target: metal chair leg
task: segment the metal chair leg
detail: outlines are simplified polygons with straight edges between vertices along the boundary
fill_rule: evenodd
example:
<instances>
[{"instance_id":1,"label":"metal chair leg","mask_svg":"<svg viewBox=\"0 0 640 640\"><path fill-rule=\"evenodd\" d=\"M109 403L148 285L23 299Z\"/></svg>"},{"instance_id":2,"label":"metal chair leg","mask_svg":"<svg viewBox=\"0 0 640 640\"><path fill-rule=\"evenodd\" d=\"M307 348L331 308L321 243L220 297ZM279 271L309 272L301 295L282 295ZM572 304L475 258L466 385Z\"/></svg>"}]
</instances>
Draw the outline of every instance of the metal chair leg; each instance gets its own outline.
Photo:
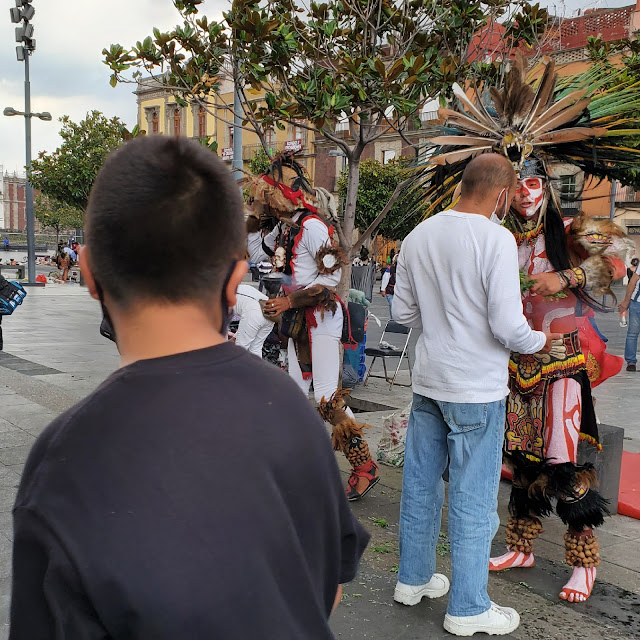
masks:
<instances>
[{"instance_id":1,"label":"metal chair leg","mask_svg":"<svg viewBox=\"0 0 640 640\"><path fill-rule=\"evenodd\" d=\"M386 361L386 357L383 357L383 363L385 378L386 381L389 382L388 374L387 370Z\"/></svg>"},{"instance_id":2,"label":"metal chair leg","mask_svg":"<svg viewBox=\"0 0 640 640\"><path fill-rule=\"evenodd\" d=\"M367 371L364 382L363 381L363 386L366 386L368 382L369 377L370 377L373 366L378 356L374 356L372 362L371 362Z\"/></svg>"}]
</instances>

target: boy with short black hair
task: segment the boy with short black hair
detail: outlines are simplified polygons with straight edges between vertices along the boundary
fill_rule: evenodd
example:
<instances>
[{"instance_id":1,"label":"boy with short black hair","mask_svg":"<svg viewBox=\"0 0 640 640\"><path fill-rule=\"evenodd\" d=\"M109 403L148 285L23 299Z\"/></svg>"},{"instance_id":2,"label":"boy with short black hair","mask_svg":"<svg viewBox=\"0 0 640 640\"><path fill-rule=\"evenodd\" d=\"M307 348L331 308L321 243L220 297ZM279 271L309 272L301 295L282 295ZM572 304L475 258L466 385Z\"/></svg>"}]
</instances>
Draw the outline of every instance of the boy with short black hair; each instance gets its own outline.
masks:
<instances>
[{"instance_id":1,"label":"boy with short black hair","mask_svg":"<svg viewBox=\"0 0 640 640\"><path fill-rule=\"evenodd\" d=\"M236 290L245 273L242 204L238 189L223 163L207 150L185 139L156 137L132 141L109 157L94 184L87 213L87 246L80 259L91 296L100 300L121 354L122 367L93 394L53 422L38 439L27 461L14 511L14 564L10 638L14 640L55 637L59 639L150 638L157 640L184 638L333 638L327 620L340 594L339 584L352 580L368 537L349 510L331 447L321 420L289 377L224 340L230 307L235 304ZM160 247L167 260L154 259Z\"/></svg>"}]
</instances>

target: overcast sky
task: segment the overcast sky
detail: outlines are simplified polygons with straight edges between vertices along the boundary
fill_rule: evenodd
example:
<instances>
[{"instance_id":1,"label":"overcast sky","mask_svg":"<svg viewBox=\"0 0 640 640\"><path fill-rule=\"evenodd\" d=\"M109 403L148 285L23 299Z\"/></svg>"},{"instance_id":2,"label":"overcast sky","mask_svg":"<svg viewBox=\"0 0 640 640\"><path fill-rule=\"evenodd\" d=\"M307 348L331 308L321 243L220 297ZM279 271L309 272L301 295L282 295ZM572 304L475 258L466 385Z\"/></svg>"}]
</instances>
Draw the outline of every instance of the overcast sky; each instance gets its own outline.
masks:
<instances>
[{"instance_id":1,"label":"overcast sky","mask_svg":"<svg viewBox=\"0 0 640 640\"><path fill-rule=\"evenodd\" d=\"M118 116L130 127L136 124L136 102L132 85L121 85L113 90L108 83L109 71L102 61L102 49L113 43L129 46L152 32L152 28L168 29L176 24L178 15L170 0L83 0L77 3L66 0L32 0L36 13L33 21L38 48L31 59L32 111L50 111L55 119L49 123L33 119L33 156L42 150L53 151L60 143L58 117L67 114L74 120L81 120L89 110L98 109L108 116ZM22 171L24 164L24 118L2 116L1 111L6 105L20 110L24 109L24 66L15 59L14 26L10 21L9 8L15 6L14 0L0 0L0 164L8 171ZM567 0L563 2L541 1L557 15L570 15L579 8L596 7L603 8L631 5L634 0ZM227 0L205 0L204 11L211 19L217 18L227 5Z\"/></svg>"}]
</instances>

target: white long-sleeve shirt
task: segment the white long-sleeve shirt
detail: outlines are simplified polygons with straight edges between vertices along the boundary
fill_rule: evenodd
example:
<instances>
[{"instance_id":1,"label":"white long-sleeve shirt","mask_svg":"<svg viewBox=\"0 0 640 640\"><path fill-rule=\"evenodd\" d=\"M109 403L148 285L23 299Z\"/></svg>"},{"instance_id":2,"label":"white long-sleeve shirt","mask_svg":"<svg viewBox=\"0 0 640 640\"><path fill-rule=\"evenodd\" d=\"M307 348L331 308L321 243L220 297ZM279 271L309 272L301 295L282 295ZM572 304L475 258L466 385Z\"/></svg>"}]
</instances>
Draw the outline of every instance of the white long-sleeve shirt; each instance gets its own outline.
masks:
<instances>
[{"instance_id":1,"label":"white long-sleeve shirt","mask_svg":"<svg viewBox=\"0 0 640 640\"><path fill-rule=\"evenodd\" d=\"M393 314L396 321L403 325L422 329L416 348L416 357L413 373L413 389L415 393L440 401L471 403L484 403L500 400L507 395L509 351L528 354L537 352L545 345L545 334L531 329L523 313L519 280L518 258L515 240L510 232L481 215L447 210L418 225L404 241L397 266Z\"/></svg>"}]
</instances>

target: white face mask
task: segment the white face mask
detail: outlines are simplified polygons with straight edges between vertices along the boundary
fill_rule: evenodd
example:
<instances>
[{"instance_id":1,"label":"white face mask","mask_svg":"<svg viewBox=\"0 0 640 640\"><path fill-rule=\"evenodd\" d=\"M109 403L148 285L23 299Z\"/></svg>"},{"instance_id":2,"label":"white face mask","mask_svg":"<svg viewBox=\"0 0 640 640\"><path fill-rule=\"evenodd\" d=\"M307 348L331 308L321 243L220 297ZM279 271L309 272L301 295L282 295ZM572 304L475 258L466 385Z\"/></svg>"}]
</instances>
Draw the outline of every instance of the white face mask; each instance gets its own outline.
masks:
<instances>
[{"instance_id":1,"label":"white face mask","mask_svg":"<svg viewBox=\"0 0 640 640\"><path fill-rule=\"evenodd\" d=\"M505 219L508 212L508 193L509 189L503 189L500 193L497 200L493 211L490 217L491 222L493 222L499 225L503 224ZM505 199L503 207L503 212L501 218L496 213L501 196L505 193Z\"/></svg>"}]
</instances>

